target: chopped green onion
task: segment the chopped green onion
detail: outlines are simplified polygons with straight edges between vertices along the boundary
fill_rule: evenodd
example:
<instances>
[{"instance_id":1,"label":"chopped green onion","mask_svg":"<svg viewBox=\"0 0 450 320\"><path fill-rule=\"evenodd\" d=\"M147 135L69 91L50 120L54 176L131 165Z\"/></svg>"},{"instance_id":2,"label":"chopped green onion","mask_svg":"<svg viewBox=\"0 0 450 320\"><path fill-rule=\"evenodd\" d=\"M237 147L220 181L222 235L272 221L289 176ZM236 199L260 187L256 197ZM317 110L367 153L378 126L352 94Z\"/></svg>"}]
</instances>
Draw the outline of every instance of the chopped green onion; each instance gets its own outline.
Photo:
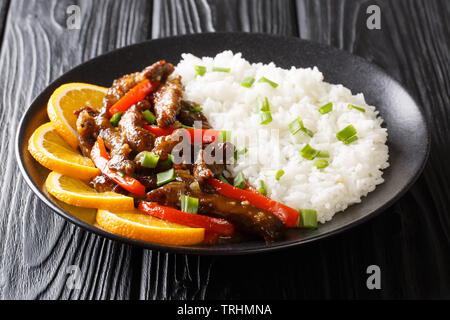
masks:
<instances>
[{"instance_id":1,"label":"chopped green onion","mask_svg":"<svg viewBox=\"0 0 450 320\"><path fill-rule=\"evenodd\" d=\"M161 172L157 173L157 185L158 187L169 182L173 181L175 178L175 172L173 168L166 171Z\"/></svg>"},{"instance_id":2,"label":"chopped green onion","mask_svg":"<svg viewBox=\"0 0 450 320\"><path fill-rule=\"evenodd\" d=\"M219 135L218 140L223 143L226 142L230 142L231 138L231 131L227 131L224 130L220 131L219 130Z\"/></svg>"},{"instance_id":3,"label":"chopped green onion","mask_svg":"<svg viewBox=\"0 0 450 320\"><path fill-rule=\"evenodd\" d=\"M225 183L230 184L226 178L222 175L221 175L217 177L217 179Z\"/></svg>"},{"instance_id":4,"label":"chopped green onion","mask_svg":"<svg viewBox=\"0 0 450 320\"><path fill-rule=\"evenodd\" d=\"M182 195L180 196L181 204L181 211L189 213L196 214L198 213L199 201L199 199L194 197L191 197L186 195Z\"/></svg>"},{"instance_id":5,"label":"chopped green onion","mask_svg":"<svg viewBox=\"0 0 450 320\"><path fill-rule=\"evenodd\" d=\"M348 109L353 109L357 110L361 112L365 112L365 109L360 107L354 106L356 105L349 104L348 107Z\"/></svg>"},{"instance_id":6,"label":"chopped green onion","mask_svg":"<svg viewBox=\"0 0 450 320\"><path fill-rule=\"evenodd\" d=\"M337 139L345 143L346 144L348 144L357 140L358 138L356 135L357 132L353 125L349 125L340 131L336 134Z\"/></svg>"},{"instance_id":7,"label":"chopped green onion","mask_svg":"<svg viewBox=\"0 0 450 320\"><path fill-rule=\"evenodd\" d=\"M245 189L246 185L246 182L244 176L242 172L239 172L235 178L234 179L234 186L241 189Z\"/></svg>"},{"instance_id":8,"label":"chopped green onion","mask_svg":"<svg viewBox=\"0 0 450 320\"><path fill-rule=\"evenodd\" d=\"M242 86L248 88L250 88L253 84L255 80L253 77L246 77L246 79L245 77L241 83Z\"/></svg>"},{"instance_id":9,"label":"chopped green onion","mask_svg":"<svg viewBox=\"0 0 450 320\"><path fill-rule=\"evenodd\" d=\"M313 164L319 169L326 168L329 164L327 160L318 160Z\"/></svg>"},{"instance_id":10,"label":"chopped green onion","mask_svg":"<svg viewBox=\"0 0 450 320\"><path fill-rule=\"evenodd\" d=\"M203 110L203 108L201 107L197 107L194 105L190 105L189 108L190 112L199 112Z\"/></svg>"},{"instance_id":11,"label":"chopped green onion","mask_svg":"<svg viewBox=\"0 0 450 320\"><path fill-rule=\"evenodd\" d=\"M259 188L256 190L260 193L264 195L267 195L267 188L266 184L264 180L259 180Z\"/></svg>"},{"instance_id":12,"label":"chopped green onion","mask_svg":"<svg viewBox=\"0 0 450 320\"><path fill-rule=\"evenodd\" d=\"M284 170L281 169L277 171L275 176L276 180L280 180L281 177L285 174Z\"/></svg>"},{"instance_id":13,"label":"chopped green onion","mask_svg":"<svg viewBox=\"0 0 450 320\"><path fill-rule=\"evenodd\" d=\"M318 154L319 152L320 151L313 148L308 144L306 144L300 152L300 155L304 158L308 160L313 160Z\"/></svg>"},{"instance_id":14,"label":"chopped green onion","mask_svg":"<svg viewBox=\"0 0 450 320\"><path fill-rule=\"evenodd\" d=\"M308 160L312 160L316 158L316 157L323 158L327 158L330 156L328 151L324 150L317 150L313 148L308 144L306 144L300 152L300 155L304 158Z\"/></svg>"},{"instance_id":15,"label":"chopped green onion","mask_svg":"<svg viewBox=\"0 0 450 320\"><path fill-rule=\"evenodd\" d=\"M261 83L266 83L270 84L273 88L275 88L279 85L278 84L264 77L262 77L257 81Z\"/></svg>"},{"instance_id":16,"label":"chopped green onion","mask_svg":"<svg viewBox=\"0 0 450 320\"><path fill-rule=\"evenodd\" d=\"M170 167L174 162L174 158L172 154L168 154L168 159L164 160L166 161L161 162L161 165L165 166L169 166Z\"/></svg>"},{"instance_id":17,"label":"chopped green onion","mask_svg":"<svg viewBox=\"0 0 450 320\"><path fill-rule=\"evenodd\" d=\"M180 124L181 127L185 129L192 129L195 127L184 125L185 124Z\"/></svg>"},{"instance_id":18,"label":"chopped green onion","mask_svg":"<svg viewBox=\"0 0 450 320\"><path fill-rule=\"evenodd\" d=\"M142 113L144 117L149 124L154 124L156 120L156 116L149 110L148 109L146 110Z\"/></svg>"},{"instance_id":19,"label":"chopped green onion","mask_svg":"<svg viewBox=\"0 0 450 320\"><path fill-rule=\"evenodd\" d=\"M194 66L194 67L196 71L196 76L198 75L203 76L206 72L207 71L206 67L198 65Z\"/></svg>"},{"instance_id":20,"label":"chopped green onion","mask_svg":"<svg viewBox=\"0 0 450 320\"><path fill-rule=\"evenodd\" d=\"M234 159L237 160L238 160L239 156L243 155L243 154L247 153L248 149L247 148L243 148L245 149L242 149L238 151L236 150L234 153Z\"/></svg>"},{"instance_id":21,"label":"chopped green onion","mask_svg":"<svg viewBox=\"0 0 450 320\"><path fill-rule=\"evenodd\" d=\"M110 123L115 127L117 127L123 113L124 112L118 111L120 112L116 112L110 119Z\"/></svg>"},{"instance_id":22,"label":"chopped green onion","mask_svg":"<svg viewBox=\"0 0 450 320\"><path fill-rule=\"evenodd\" d=\"M301 117L297 117L296 119L289 124L289 128L292 135L294 135L299 131L301 131L308 135L308 136L313 137L313 132L305 127L304 128L303 121L299 118Z\"/></svg>"},{"instance_id":23,"label":"chopped green onion","mask_svg":"<svg viewBox=\"0 0 450 320\"><path fill-rule=\"evenodd\" d=\"M157 165L159 160L159 156L146 151L144 151L144 155L141 160L140 162L143 167L150 168L155 168Z\"/></svg>"},{"instance_id":24,"label":"chopped green onion","mask_svg":"<svg viewBox=\"0 0 450 320\"><path fill-rule=\"evenodd\" d=\"M330 156L328 151L324 150L319 150L319 151L316 157L323 158L329 158Z\"/></svg>"},{"instance_id":25,"label":"chopped green onion","mask_svg":"<svg viewBox=\"0 0 450 320\"><path fill-rule=\"evenodd\" d=\"M333 106L332 102L330 102L320 107L318 110L321 114L325 114L330 112L331 110L332 112Z\"/></svg>"},{"instance_id":26,"label":"chopped green onion","mask_svg":"<svg viewBox=\"0 0 450 320\"><path fill-rule=\"evenodd\" d=\"M214 67L212 69L213 72L225 72L229 73L231 69L230 68Z\"/></svg>"},{"instance_id":27,"label":"chopped green onion","mask_svg":"<svg viewBox=\"0 0 450 320\"><path fill-rule=\"evenodd\" d=\"M317 228L317 223L318 225L317 218L317 212L316 210L308 209L301 209L303 210L299 210L300 214L297 224L298 227L307 228Z\"/></svg>"},{"instance_id":28,"label":"chopped green onion","mask_svg":"<svg viewBox=\"0 0 450 320\"><path fill-rule=\"evenodd\" d=\"M260 117L261 121L260 124L265 125L271 122L272 122L272 117L270 111L262 111Z\"/></svg>"},{"instance_id":29,"label":"chopped green onion","mask_svg":"<svg viewBox=\"0 0 450 320\"><path fill-rule=\"evenodd\" d=\"M359 139L358 138L356 135L351 137L345 141L345 144L349 144Z\"/></svg>"},{"instance_id":30,"label":"chopped green onion","mask_svg":"<svg viewBox=\"0 0 450 320\"><path fill-rule=\"evenodd\" d=\"M302 129L303 125L301 120L300 117L297 117L296 119L292 121L289 125L289 129L292 135L294 135L299 131Z\"/></svg>"}]
</instances>

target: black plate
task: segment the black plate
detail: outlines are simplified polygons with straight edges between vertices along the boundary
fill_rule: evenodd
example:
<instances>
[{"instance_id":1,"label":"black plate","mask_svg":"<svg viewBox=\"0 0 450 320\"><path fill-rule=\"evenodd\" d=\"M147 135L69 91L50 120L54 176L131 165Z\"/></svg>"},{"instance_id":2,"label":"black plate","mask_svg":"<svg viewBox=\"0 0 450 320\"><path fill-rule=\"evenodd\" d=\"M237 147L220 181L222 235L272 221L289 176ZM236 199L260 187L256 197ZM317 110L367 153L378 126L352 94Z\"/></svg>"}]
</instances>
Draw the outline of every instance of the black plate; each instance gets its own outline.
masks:
<instances>
[{"instance_id":1,"label":"black plate","mask_svg":"<svg viewBox=\"0 0 450 320\"><path fill-rule=\"evenodd\" d=\"M186 253L205 254L240 254L270 251L303 244L330 236L356 225L364 221L385 209L401 196L414 182L422 170L428 155L430 138L425 119L418 105L402 86L379 68L360 58L334 48L296 38L272 36L261 34L231 33L214 33L174 37L149 41L119 49L88 61L66 73L46 88L34 101L22 118L16 140L16 153L20 169L26 181L36 195L58 214L85 229L112 239L152 249ZM364 93L367 103L377 106L388 130L389 161L391 166L384 172L385 182L379 186L358 204L350 206L344 213L338 213L332 221L320 226L318 230L289 230L286 240L267 245L261 241L255 241L209 246L178 247L158 245L129 239L106 232L94 226L95 210L88 209L76 212L46 193L43 186L48 170L40 166L27 151L27 141L34 130L41 124L47 121L46 104L53 91L60 85L70 82L85 82L108 87L114 79L124 74L139 70L157 60L165 59L175 64L180 60L181 53L188 52L200 56L212 56L227 49L242 53L244 58L252 62L275 62L280 68L317 66L323 73L326 81L332 83L340 83L349 88L354 93Z\"/></svg>"}]
</instances>

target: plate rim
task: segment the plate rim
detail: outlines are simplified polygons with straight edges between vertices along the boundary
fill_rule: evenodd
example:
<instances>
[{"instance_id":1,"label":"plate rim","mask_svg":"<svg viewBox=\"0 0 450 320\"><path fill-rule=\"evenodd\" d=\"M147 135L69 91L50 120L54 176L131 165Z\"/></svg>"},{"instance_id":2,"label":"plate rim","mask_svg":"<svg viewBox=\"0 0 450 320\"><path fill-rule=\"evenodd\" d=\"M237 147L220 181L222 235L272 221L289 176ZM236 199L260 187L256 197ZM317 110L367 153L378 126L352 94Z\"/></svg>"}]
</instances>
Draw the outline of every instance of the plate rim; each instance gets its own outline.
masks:
<instances>
[{"instance_id":1,"label":"plate rim","mask_svg":"<svg viewBox=\"0 0 450 320\"><path fill-rule=\"evenodd\" d=\"M238 255L264 253L283 250L306 245L321 239L333 237L359 225L373 218L391 206L407 192L419 178L425 167L430 154L431 142L431 135L428 122L423 109L414 95L398 81L380 67L362 57L335 47L314 41L292 36L278 35L256 32L204 32L206 33L189 34L152 39L132 44L112 50L87 60L66 71L50 83L36 96L25 110L20 120L14 141L15 154L19 169L28 186L39 199L58 215L85 230L112 240L147 249L165 252L199 255ZM256 36L288 41L295 41L312 44L321 48L338 52L349 56L373 67L405 91L416 105L423 122L426 135L426 149L417 171L410 178L402 189L383 205L370 213L351 222L337 229L321 234L315 235L305 239L288 242L276 242L267 246L263 244L254 248L247 248L221 249L213 246L197 247L164 245L137 240L117 235L97 227L77 218L54 204L34 182L25 167L21 145L24 138L25 124L31 116L31 109L36 109L35 104L42 99L46 91L58 84L67 73L84 67L108 55L153 42L162 41L170 41L182 38L217 36L222 35L231 36L236 35L240 36L244 35L251 37Z\"/></svg>"}]
</instances>

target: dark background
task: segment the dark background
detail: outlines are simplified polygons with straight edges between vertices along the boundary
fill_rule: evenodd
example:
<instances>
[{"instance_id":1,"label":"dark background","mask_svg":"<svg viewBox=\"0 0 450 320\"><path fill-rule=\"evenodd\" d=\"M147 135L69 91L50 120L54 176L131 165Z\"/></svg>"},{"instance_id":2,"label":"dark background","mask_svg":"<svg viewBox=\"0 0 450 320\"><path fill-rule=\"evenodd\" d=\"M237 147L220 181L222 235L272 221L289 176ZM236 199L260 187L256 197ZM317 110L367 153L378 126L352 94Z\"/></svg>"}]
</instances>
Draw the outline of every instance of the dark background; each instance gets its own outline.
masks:
<instances>
[{"instance_id":1,"label":"dark background","mask_svg":"<svg viewBox=\"0 0 450 320\"><path fill-rule=\"evenodd\" d=\"M340 298L346 299L427 298L450 298L450 217L449 213L450 141L450 0L341 0L258 1L254 0L107 1L69 0L60 1L0 0L0 90L1 94L0 111L0 299L228 299L251 298L295 299ZM379 66L404 85L419 102L430 125L432 139L431 154L423 174L407 194L388 210L364 224L337 236L299 248L270 254L229 257L186 256L145 250L107 240L84 231L62 219L41 203L26 185L18 170L13 150L13 140L20 117L31 102L51 81L80 63L110 50L149 39L181 34L214 31L262 32L300 37L331 45L363 57ZM366 268L373 263L381 268L381 290L368 290L366 286ZM66 9L72 3L81 7L81 30L66 29ZM381 7L381 30L370 30L366 27L367 7L373 3ZM66 285L68 265L78 265L82 272L81 290L69 290Z\"/></svg>"}]
</instances>

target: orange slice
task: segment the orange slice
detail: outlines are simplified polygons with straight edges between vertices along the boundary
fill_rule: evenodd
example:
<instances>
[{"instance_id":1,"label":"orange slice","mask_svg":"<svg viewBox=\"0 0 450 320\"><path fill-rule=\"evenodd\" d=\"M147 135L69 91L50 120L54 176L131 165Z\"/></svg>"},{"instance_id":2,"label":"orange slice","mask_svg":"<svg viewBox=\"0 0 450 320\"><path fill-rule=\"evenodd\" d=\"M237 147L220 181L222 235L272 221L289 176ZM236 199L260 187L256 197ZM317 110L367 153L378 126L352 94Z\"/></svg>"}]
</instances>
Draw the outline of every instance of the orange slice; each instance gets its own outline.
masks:
<instances>
[{"instance_id":1,"label":"orange slice","mask_svg":"<svg viewBox=\"0 0 450 320\"><path fill-rule=\"evenodd\" d=\"M36 129L29 140L28 149L31 154L40 164L49 169L68 176L79 178L84 180L88 180L100 174L100 170L96 168L90 159L81 155L68 144L57 132L54 125L49 122Z\"/></svg>"},{"instance_id":2,"label":"orange slice","mask_svg":"<svg viewBox=\"0 0 450 320\"><path fill-rule=\"evenodd\" d=\"M91 107L92 109L97 110L101 108L103 99L108 89L103 87L93 85L84 83L69 83L63 85L56 89L48 101L47 110L48 116L58 132L69 144L72 148L76 149L78 145L78 134L76 128L76 122L77 118L74 112L85 106Z\"/></svg>"},{"instance_id":3,"label":"orange slice","mask_svg":"<svg viewBox=\"0 0 450 320\"><path fill-rule=\"evenodd\" d=\"M99 226L113 233L133 239L138 240L167 245L190 245L197 244L203 241L204 237L204 228L192 228L169 222L141 213L138 209L134 209L129 211L118 211L98 210L96 219Z\"/></svg>"},{"instance_id":4,"label":"orange slice","mask_svg":"<svg viewBox=\"0 0 450 320\"><path fill-rule=\"evenodd\" d=\"M56 172L52 171L48 176L45 183L45 187L49 193L59 200L65 203L76 206L90 208L118 210L130 210L134 208L134 198L111 192L102 192L101 194L81 180L60 174Z\"/></svg>"}]
</instances>

